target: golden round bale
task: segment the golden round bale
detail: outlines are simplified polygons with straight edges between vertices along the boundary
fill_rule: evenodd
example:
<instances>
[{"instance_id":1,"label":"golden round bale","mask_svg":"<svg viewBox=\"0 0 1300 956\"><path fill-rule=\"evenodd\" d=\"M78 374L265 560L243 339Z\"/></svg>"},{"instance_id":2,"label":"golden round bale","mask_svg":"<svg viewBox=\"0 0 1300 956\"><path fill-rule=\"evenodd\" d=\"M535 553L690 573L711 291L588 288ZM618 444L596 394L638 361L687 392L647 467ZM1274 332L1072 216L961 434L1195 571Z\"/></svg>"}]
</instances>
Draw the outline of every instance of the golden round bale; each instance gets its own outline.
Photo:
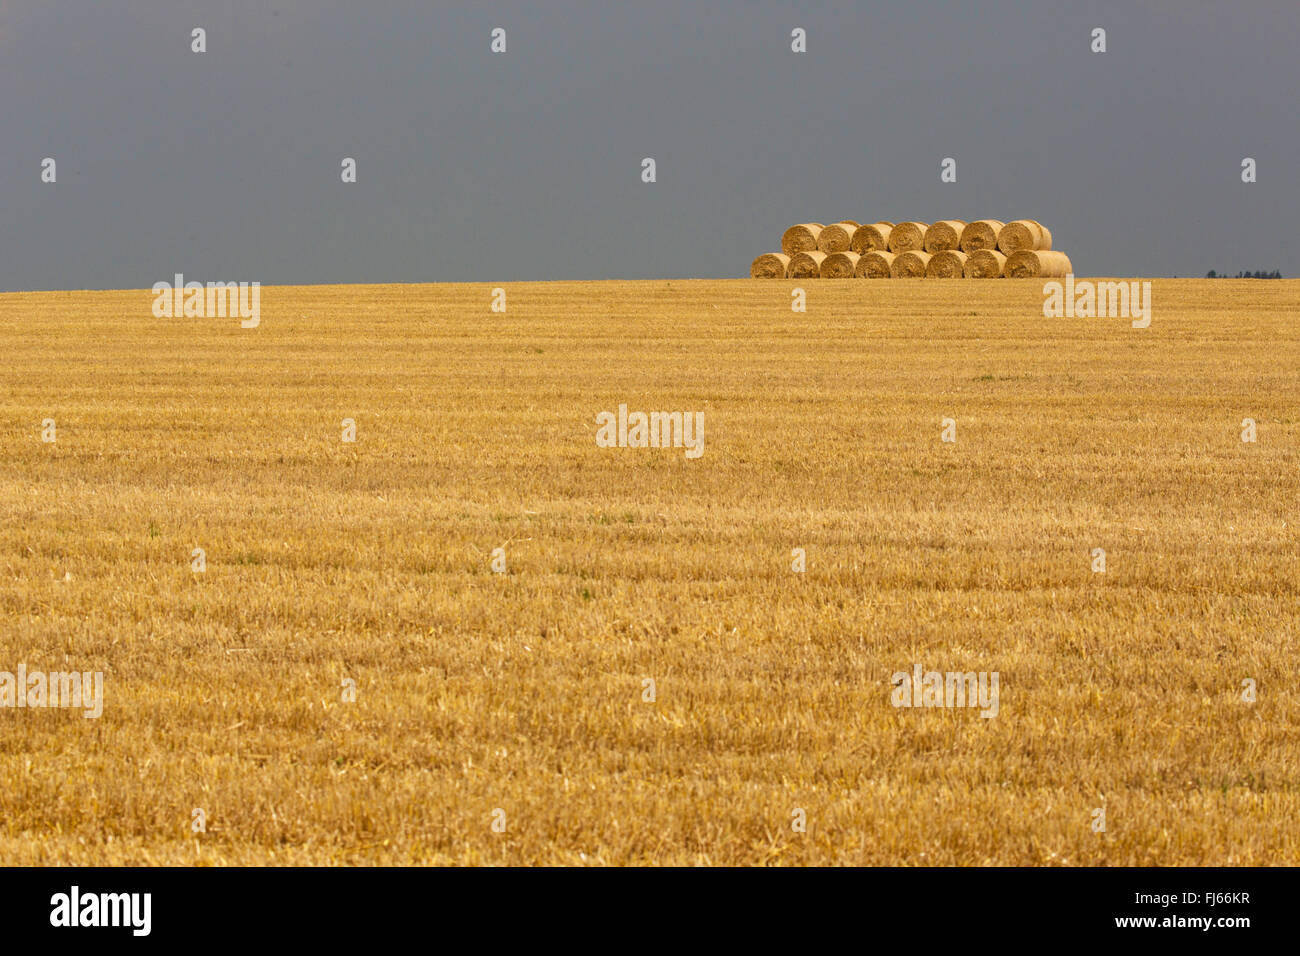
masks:
<instances>
[{"instance_id":1,"label":"golden round bale","mask_svg":"<svg viewBox=\"0 0 1300 956\"><path fill-rule=\"evenodd\" d=\"M927 224L909 221L898 224L891 229L889 240L889 251L896 253L911 251L923 251L924 236Z\"/></svg>"},{"instance_id":2,"label":"golden round bale","mask_svg":"<svg viewBox=\"0 0 1300 956\"><path fill-rule=\"evenodd\" d=\"M770 253L761 255L754 260L751 266L750 278L770 278L779 279L785 277L789 266L790 257L781 253Z\"/></svg>"},{"instance_id":3,"label":"golden round bale","mask_svg":"<svg viewBox=\"0 0 1300 956\"><path fill-rule=\"evenodd\" d=\"M897 254L891 266L891 277L896 278L925 278L926 270L931 259L931 255L923 251L915 250L908 250Z\"/></svg>"},{"instance_id":4,"label":"golden round bale","mask_svg":"<svg viewBox=\"0 0 1300 956\"><path fill-rule=\"evenodd\" d=\"M847 251L828 253L821 266L820 277L826 279L847 279L855 277L857 265L861 257L858 253Z\"/></svg>"},{"instance_id":5,"label":"golden round bale","mask_svg":"<svg viewBox=\"0 0 1300 956\"><path fill-rule=\"evenodd\" d=\"M820 251L812 250L795 254L791 257L787 272L787 278L818 278L820 274L820 268L827 254Z\"/></svg>"},{"instance_id":6,"label":"golden round bale","mask_svg":"<svg viewBox=\"0 0 1300 956\"><path fill-rule=\"evenodd\" d=\"M890 278L892 265L896 254L883 250L877 250L861 254L855 274L859 278Z\"/></svg>"},{"instance_id":7,"label":"golden round bale","mask_svg":"<svg viewBox=\"0 0 1300 956\"><path fill-rule=\"evenodd\" d=\"M1008 256L1005 268L1005 276L1011 278L1050 278L1063 277L1072 272L1072 266L1068 256L1058 251L1042 250L1020 250Z\"/></svg>"},{"instance_id":8,"label":"golden round bale","mask_svg":"<svg viewBox=\"0 0 1300 956\"><path fill-rule=\"evenodd\" d=\"M1020 250L1041 251L1049 250L1051 245L1051 235L1036 221L1023 219L1010 222L999 231L997 247L1000 251L1009 256Z\"/></svg>"},{"instance_id":9,"label":"golden round bale","mask_svg":"<svg viewBox=\"0 0 1300 956\"><path fill-rule=\"evenodd\" d=\"M888 224L877 222L877 223L861 225L854 233L850 245L851 250L860 254L864 254L874 251L884 251L888 249L889 237L893 227Z\"/></svg>"},{"instance_id":10,"label":"golden round bale","mask_svg":"<svg viewBox=\"0 0 1300 956\"><path fill-rule=\"evenodd\" d=\"M978 250L991 249L996 249L1000 231L1007 225L1003 221L991 219L983 219L968 223L963 229L959 242L960 250L969 254Z\"/></svg>"},{"instance_id":11,"label":"golden round bale","mask_svg":"<svg viewBox=\"0 0 1300 956\"><path fill-rule=\"evenodd\" d=\"M1043 250L1052 250L1052 234L1046 225L1036 220L1030 220L1038 226L1041 231L1043 238L1043 243L1040 248Z\"/></svg>"},{"instance_id":12,"label":"golden round bale","mask_svg":"<svg viewBox=\"0 0 1300 956\"><path fill-rule=\"evenodd\" d=\"M842 221L825 227L820 233L817 245L818 250L827 253L841 252L849 250L852 238L859 225L844 221Z\"/></svg>"},{"instance_id":13,"label":"golden round bale","mask_svg":"<svg viewBox=\"0 0 1300 956\"><path fill-rule=\"evenodd\" d=\"M932 224L926 229L923 239L923 248L925 252L934 253L949 250L956 250L959 246L961 235L966 223L958 220L942 220Z\"/></svg>"},{"instance_id":14,"label":"golden round bale","mask_svg":"<svg viewBox=\"0 0 1300 956\"><path fill-rule=\"evenodd\" d=\"M926 269L926 278L959 279L964 277L966 254L956 250L949 249L933 253Z\"/></svg>"},{"instance_id":15,"label":"golden round bale","mask_svg":"<svg viewBox=\"0 0 1300 956\"><path fill-rule=\"evenodd\" d=\"M802 223L789 227L782 235L782 253L791 256L801 252L816 251L818 238L824 227L816 223Z\"/></svg>"},{"instance_id":16,"label":"golden round bale","mask_svg":"<svg viewBox=\"0 0 1300 956\"><path fill-rule=\"evenodd\" d=\"M967 254L964 273L966 278L997 278L1003 276L1007 260L1005 255L993 249L978 249Z\"/></svg>"}]
</instances>

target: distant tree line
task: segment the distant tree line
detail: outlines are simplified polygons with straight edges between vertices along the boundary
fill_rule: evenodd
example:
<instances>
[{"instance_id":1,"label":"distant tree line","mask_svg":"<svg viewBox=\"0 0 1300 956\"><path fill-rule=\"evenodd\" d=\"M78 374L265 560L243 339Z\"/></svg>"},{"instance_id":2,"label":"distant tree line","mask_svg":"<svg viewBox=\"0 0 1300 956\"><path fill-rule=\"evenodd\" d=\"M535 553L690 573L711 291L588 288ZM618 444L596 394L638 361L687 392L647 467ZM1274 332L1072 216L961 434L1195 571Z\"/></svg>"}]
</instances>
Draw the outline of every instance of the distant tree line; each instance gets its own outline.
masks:
<instances>
[{"instance_id":1,"label":"distant tree line","mask_svg":"<svg viewBox=\"0 0 1300 956\"><path fill-rule=\"evenodd\" d=\"M1275 270L1271 272L1257 271L1252 272L1246 271L1239 272L1232 278L1279 279L1284 278L1279 270ZM1226 273L1220 274L1214 270L1210 270L1206 275L1207 278L1225 278L1229 277Z\"/></svg>"}]
</instances>

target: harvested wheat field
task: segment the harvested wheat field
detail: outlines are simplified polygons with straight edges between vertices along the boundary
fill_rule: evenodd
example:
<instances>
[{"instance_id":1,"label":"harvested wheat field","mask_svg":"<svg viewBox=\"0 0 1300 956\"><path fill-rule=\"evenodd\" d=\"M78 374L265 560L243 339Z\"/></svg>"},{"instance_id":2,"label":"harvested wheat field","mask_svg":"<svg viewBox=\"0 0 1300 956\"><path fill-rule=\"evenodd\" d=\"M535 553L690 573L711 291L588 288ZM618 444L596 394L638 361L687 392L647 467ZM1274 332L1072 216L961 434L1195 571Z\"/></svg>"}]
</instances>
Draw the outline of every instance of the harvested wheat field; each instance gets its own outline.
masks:
<instances>
[{"instance_id":1,"label":"harvested wheat field","mask_svg":"<svg viewBox=\"0 0 1300 956\"><path fill-rule=\"evenodd\" d=\"M789 280L510 283L507 313L493 313L491 284L264 288L258 329L228 318L154 319L148 291L0 294L0 667L104 672L103 714L0 708L0 857L7 863L1300 864L1300 728L1298 718L1300 281L1154 280L1149 329L1118 319L1043 319L1043 280L991 283L827 283L807 290L807 313L792 312ZM702 412L703 454L691 460L678 448L598 448L596 415L628 409ZM893 707L891 675L916 668L1000 674L999 710ZM342 443L342 420L355 420L356 443ZM1243 419L1257 423L1257 442L1242 442Z\"/></svg>"}]
</instances>

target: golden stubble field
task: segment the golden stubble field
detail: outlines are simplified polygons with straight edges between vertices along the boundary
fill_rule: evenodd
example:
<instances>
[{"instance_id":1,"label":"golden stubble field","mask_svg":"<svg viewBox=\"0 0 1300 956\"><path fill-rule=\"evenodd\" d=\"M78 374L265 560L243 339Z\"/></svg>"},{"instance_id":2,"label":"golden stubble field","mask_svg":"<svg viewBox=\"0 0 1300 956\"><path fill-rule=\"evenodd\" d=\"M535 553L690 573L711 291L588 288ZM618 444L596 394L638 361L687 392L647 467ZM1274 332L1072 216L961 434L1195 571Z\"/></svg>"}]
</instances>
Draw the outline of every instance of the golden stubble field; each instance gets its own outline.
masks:
<instances>
[{"instance_id":1,"label":"golden stubble field","mask_svg":"<svg viewBox=\"0 0 1300 956\"><path fill-rule=\"evenodd\" d=\"M490 312L491 284L264 288L257 330L230 319L154 319L149 291L0 294L0 669L104 671L104 713L0 708L0 862L8 864L552 863L571 864L1300 864L1299 656L1300 281L1154 280L1152 327L1134 331L1124 319L1042 319L1042 282L724 281L510 283L505 315ZM892 707L890 676L922 668L1000 673L1000 713ZM597 448L595 414L629 409L703 411L705 451ZM790 312L793 285L808 288L808 313ZM491 573L489 554L503 546L509 573ZM956 421L957 442L940 442L941 420ZM806 548L807 572L791 572L794 547ZM341 442L342 419L356 420L356 444ZM1093 574L1090 553L1105 548L1107 572ZM206 550L207 572L191 571L192 549ZM1258 442L1241 442L1246 417L1257 421ZM56 419L57 441L41 442L45 418ZM1092 832L1094 809L1106 809L1106 832Z\"/></svg>"}]
</instances>

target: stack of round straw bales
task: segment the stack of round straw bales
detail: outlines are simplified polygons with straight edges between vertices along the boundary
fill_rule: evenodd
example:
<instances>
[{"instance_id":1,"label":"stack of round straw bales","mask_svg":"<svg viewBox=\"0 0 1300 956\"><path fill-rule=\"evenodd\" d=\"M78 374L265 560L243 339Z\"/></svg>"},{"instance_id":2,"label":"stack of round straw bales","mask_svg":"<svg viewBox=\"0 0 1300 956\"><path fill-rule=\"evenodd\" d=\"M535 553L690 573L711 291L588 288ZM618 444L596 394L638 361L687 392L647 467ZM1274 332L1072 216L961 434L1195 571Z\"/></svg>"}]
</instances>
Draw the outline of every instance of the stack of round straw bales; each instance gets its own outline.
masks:
<instances>
[{"instance_id":1,"label":"stack of round straw bales","mask_svg":"<svg viewBox=\"0 0 1300 956\"><path fill-rule=\"evenodd\" d=\"M1065 254L1052 249L1052 233L1043 223L1029 219L1006 221L985 219L976 221L944 220L932 223L842 220L828 225L814 222L795 224L782 234L782 252L761 255L752 263L752 278L1017 278L1060 277L1073 272L1071 262Z\"/></svg>"}]
</instances>

